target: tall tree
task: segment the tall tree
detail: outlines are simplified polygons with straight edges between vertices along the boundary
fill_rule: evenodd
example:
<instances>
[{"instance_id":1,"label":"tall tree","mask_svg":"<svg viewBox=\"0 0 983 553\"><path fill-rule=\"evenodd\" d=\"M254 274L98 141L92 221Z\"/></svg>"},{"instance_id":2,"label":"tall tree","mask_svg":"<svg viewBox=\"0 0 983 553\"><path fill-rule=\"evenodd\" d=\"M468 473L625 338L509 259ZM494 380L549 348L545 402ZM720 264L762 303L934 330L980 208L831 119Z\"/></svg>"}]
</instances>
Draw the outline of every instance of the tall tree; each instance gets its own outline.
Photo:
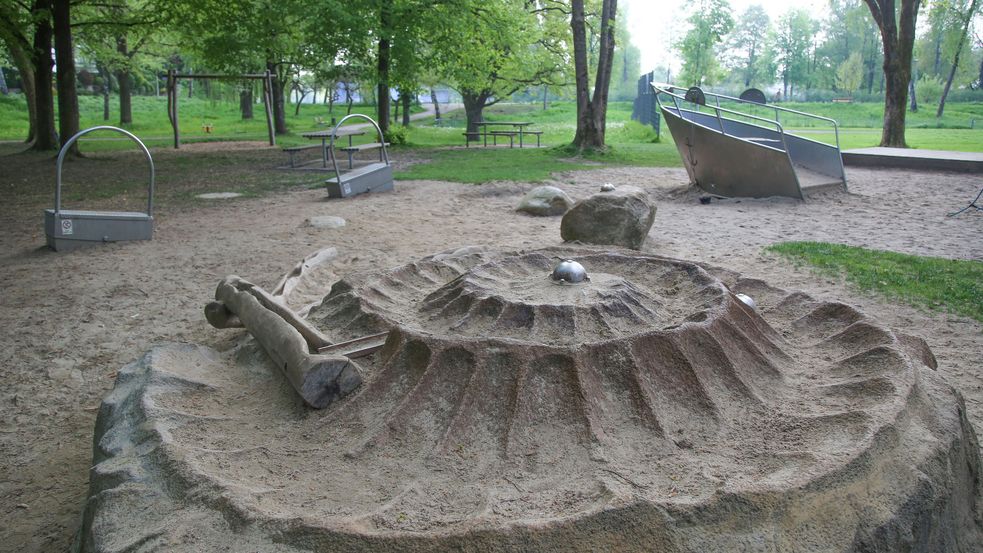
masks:
<instances>
[{"instance_id":1,"label":"tall tree","mask_svg":"<svg viewBox=\"0 0 983 553\"><path fill-rule=\"evenodd\" d=\"M699 0L695 5L694 10L687 20L690 28L677 46L683 58L683 65L679 78L684 84L699 86L716 82L719 73L718 48L723 41L723 37L729 33L734 24L730 6L727 0Z\"/></svg>"},{"instance_id":2,"label":"tall tree","mask_svg":"<svg viewBox=\"0 0 983 553\"><path fill-rule=\"evenodd\" d=\"M739 53L734 55L736 65L742 74L744 87L759 83L759 79L766 82L772 78L765 67L768 60L767 49L767 40L771 24L770 19L764 9L759 5L751 5L740 16L730 36L730 50Z\"/></svg>"},{"instance_id":3,"label":"tall tree","mask_svg":"<svg viewBox=\"0 0 983 553\"><path fill-rule=\"evenodd\" d=\"M779 20L776 30L776 38L775 42L780 74L783 84L783 92L786 99L793 93L796 85L804 84L809 68L809 49L812 44L816 29L815 23L804 9L792 9L784 14Z\"/></svg>"},{"instance_id":4,"label":"tall tree","mask_svg":"<svg viewBox=\"0 0 983 553\"><path fill-rule=\"evenodd\" d=\"M895 0L865 0L875 22L880 30L884 56L883 67L885 79L885 98L884 121L880 145L888 147L907 147L905 140L905 126L908 90L911 77L912 56L918 11L920 6L920 0L901 0L901 11L899 16L896 11Z\"/></svg>"},{"instance_id":5,"label":"tall tree","mask_svg":"<svg viewBox=\"0 0 983 553\"><path fill-rule=\"evenodd\" d=\"M454 21L453 25L433 25L431 61L462 95L469 132L476 132L484 109L528 87L546 84L559 86L567 83L569 22L566 18L571 13L565 2L550 0L546 2L519 0L460 0L439 5L427 12L439 21Z\"/></svg>"},{"instance_id":6,"label":"tall tree","mask_svg":"<svg viewBox=\"0 0 983 553\"><path fill-rule=\"evenodd\" d=\"M60 140L63 147L79 130L79 107L76 89L76 75L71 27L71 13L70 0L53 0L53 25L57 63L57 76ZM79 155L77 142L69 149L72 154Z\"/></svg>"},{"instance_id":7,"label":"tall tree","mask_svg":"<svg viewBox=\"0 0 983 553\"><path fill-rule=\"evenodd\" d=\"M602 0L599 43L593 95L590 95L586 32L586 19L583 0L572 0L571 26L573 37L577 100L577 130L572 144L580 151L605 148L606 115L608 96L615 45L615 23L617 8L617 0Z\"/></svg>"},{"instance_id":8,"label":"tall tree","mask_svg":"<svg viewBox=\"0 0 983 553\"><path fill-rule=\"evenodd\" d=\"M953 18L956 23L956 27L959 31L958 37L954 49L953 60L951 66L939 103L936 115L937 118L941 118L944 112L945 103L960 63L960 57L970 32L970 26L974 18L978 13L980 5L979 0L970 0L967 5L961 7L954 3L949 3L949 8L953 13Z\"/></svg>"},{"instance_id":9,"label":"tall tree","mask_svg":"<svg viewBox=\"0 0 983 553\"><path fill-rule=\"evenodd\" d=\"M35 137L37 100L35 93L36 88L35 83L34 52L32 36L35 27L33 13L30 6L24 6L20 4L0 2L0 40L6 45L12 61L17 69L20 77L22 88L27 103L29 126L25 142L32 143Z\"/></svg>"},{"instance_id":10,"label":"tall tree","mask_svg":"<svg viewBox=\"0 0 983 553\"><path fill-rule=\"evenodd\" d=\"M54 98L52 93L53 83L53 70L54 62L51 55L53 32L51 20L51 0L34 0L31 10L31 14L34 22L34 34L32 46L32 62L35 72L36 125L33 149L43 151L58 149L58 139L55 129Z\"/></svg>"}]
</instances>

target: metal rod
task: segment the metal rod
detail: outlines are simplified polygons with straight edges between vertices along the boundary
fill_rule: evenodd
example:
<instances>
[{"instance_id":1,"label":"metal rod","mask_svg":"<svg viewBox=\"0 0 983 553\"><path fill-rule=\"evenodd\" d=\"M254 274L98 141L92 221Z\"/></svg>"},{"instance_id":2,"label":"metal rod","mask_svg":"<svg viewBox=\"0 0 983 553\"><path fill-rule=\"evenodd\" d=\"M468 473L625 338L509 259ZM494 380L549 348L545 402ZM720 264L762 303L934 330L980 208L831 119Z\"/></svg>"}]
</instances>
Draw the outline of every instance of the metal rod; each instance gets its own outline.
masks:
<instances>
[{"instance_id":1,"label":"metal rod","mask_svg":"<svg viewBox=\"0 0 983 553\"><path fill-rule=\"evenodd\" d=\"M126 135L137 143L147 159L150 167L148 192L147 215L152 217L153 207L153 199L155 188L155 167L150 153L146 146L140 139L130 132L120 128L111 126L96 126L80 131L70 138L61 149L57 158L56 169L55 212L60 212L62 180L62 168L64 159L71 146L81 137L91 132L99 130L112 130Z\"/></svg>"}]
</instances>

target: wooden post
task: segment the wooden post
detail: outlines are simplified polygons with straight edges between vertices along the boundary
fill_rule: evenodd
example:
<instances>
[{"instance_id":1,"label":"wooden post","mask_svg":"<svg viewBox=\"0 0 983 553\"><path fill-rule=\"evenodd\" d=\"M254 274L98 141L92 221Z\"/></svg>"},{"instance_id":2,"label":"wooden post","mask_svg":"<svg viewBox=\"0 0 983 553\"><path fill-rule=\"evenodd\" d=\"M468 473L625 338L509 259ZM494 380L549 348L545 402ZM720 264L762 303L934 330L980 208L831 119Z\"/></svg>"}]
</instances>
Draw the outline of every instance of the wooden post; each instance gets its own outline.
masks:
<instances>
[{"instance_id":1,"label":"wooden post","mask_svg":"<svg viewBox=\"0 0 983 553\"><path fill-rule=\"evenodd\" d=\"M268 69L265 73L265 77L263 80L264 100L268 130L269 142L271 146L275 146L276 144L273 122L272 105L272 80L270 71Z\"/></svg>"},{"instance_id":2,"label":"wooden post","mask_svg":"<svg viewBox=\"0 0 983 553\"><path fill-rule=\"evenodd\" d=\"M171 69L168 75L168 97L169 117L172 125L174 137L174 148L179 150L180 144L179 124L178 109L178 92L177 88L178 82L176 71Z\"/></svg>"}]
</instances>

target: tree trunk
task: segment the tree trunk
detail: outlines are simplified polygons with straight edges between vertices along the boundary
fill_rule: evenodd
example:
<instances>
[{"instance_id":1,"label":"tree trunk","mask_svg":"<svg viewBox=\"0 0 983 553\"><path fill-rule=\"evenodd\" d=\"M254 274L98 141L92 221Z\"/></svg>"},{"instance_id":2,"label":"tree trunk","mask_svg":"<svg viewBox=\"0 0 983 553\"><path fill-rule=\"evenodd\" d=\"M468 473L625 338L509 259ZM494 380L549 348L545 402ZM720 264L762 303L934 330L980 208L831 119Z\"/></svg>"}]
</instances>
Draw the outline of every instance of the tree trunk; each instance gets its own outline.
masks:
<instances>
[{"instance_id":1,"label":"tree trunk","mask_svg":"<svg viewBox=\"0 0 983 553\"><path fill-rule=\"evenodd\" d=\"M434 108L435 116L435 122L439 122L441 118L439 103L437 97L435 90L431 86L430 90L430 94L431 102Z\"/></svg>"},{"instance_id":2,"label":"tree trunk","mask_svg":"<svg viewBox=\"0 0 983 553\"><path fill-rule=\"evenodd\" d=\"M393 116L392 123L395 124L399 117L399 110L400 106L399 102L399 98L392 99L393 105Z\"/></svg>"},{"instance_id":3,"label":"tree trunk","mask_svg":"<svg viewBox=\"0 0 983 553\"><path fill-rule=\"evenodd\" d=\"M392 25L392 0L382 0L380 11L381 36L379 41L377 66L378 74L377 112L379 126L384 133L388 130L390 114L389 74L390 64L390 33Z\"/></svg>"},{"instance_id":4,"label":"tree trunk","mask_svg":"<svg viewBox=\"0 0 983 553\"><path fill-rule=\"evenodd\" d=\"M126 64L130 58L128 47L127 37L125 35L116 37L117 52L125 64L115 71L118 85L120 112L120 125L124 126L132 123L132 78L129 66ZM189 91L192 82L189 79Z\"/></svg>"},{"instance_id":5,"label":"tree trunk","mask_svg":"<svg viewBox=\"0 0 983 553\"><path fill-rule=\"evenodd\" d=\"M76 88L76 74L71 29L70 0L53 0L53 6L54 38L55 42L59 116L59 129L61 145L64 146L73 136L79 132L79 106ZM77 141L71 147L70 152L75 155L79 154Z\"/></svg>"},{"instance_id":6,"label":"tree trunk","mask_svg":"<svg viewBox=\"0 0 983 553\"><path fill-rule=\"evenodd\" d=\"M915 86L915 79L913 75L909 82L909 86L910 102L909 111L914 112L918 112L918 107Z\"/></svg>"},{"instance_id":7,"label":"tree trunk","mask_svg":"<svg viewBox=\"0 0 983 553\"><path fill-rule=\"evenodd\" d=\"M401 96L403 105L403 112L402 125L405 127L409 127L411 123L411 106L412 98L411 94L407 93Z\"/></svg>"},{"instance_id":8,"label":"tree trunk","mask_svg":"<svg viewBox=\"0 0 983 553\"><path fill-rule=\"evenodd\" d=\"M267 68L273 76L272 80L272 96L273 104L272 108L275 134L285 134L289 131L286 124L285 103L285 88L287 84L286 78L277 71L277 64L271 61L267 61Z\"/></svg>"},{"instance_id":9,"label":"tree trunk","mask_svg":"<svg viewBox=\"0 0 983 553\"><path fill-rule=\"evenodd\" d=\"M543 104L543 109L545 112L548 108L548 85L544 84L543 87L543 99L542 106Z\"/></svg>"},{"instance_id":10,"label":"tree trunk","mask_svg":"<svg viewBox=\"0 0 983 553\"><path fill-rule=\"evenodd\" d=\"M972 0L965 16L961 35L955 51L951 69L940 99L936 117L941 118L943 114L946 100L958 68L961 52L965 43L969 26L977 10L978 0Z\"/></svg>"},{"instance_id":11,"label":"tree trunk","mask_svg":"<svg viewBox=\"0 0 983 553\"><path fill-rule=\"evenodd\" d=\"M606 112L615 45L614 28L617 6L617 0L603 0L602 7L598 57L593 96L591 97L589 89L589 75L584 6L584 0L573 0L571 6L571 27L573 35L577 102L577 128L573 143L580 151L591 149L601 149L605 148Z\"/></svg>"},{"instance_id":12,"label":"tree trunk","mask_svg":"<svg viewBox=\"0 0 983 553\"><path fill-rule=\"evenodd\" d=\"M3 68L0 66L0 94L7 95L9 94L7 83L3 72Z\"/></svg>"},{"instance_id":13,"label":"tree trunk","mask_svg":"<svg viewBox=\"0 0 983 553\"><path fill-rule=\"evenodd\" d=\"M97 64L97 69L103 81L102 91L103 97L103 120L108 121L110 117L110 103L111 81L111 74L105 66L101 64Z\"/></svg>"},{"instance_id":14,"label":"tree trunk","mask_svg":"<svg viewBox=\"0 0 983 553\"><path fill-rule=\"evenodd\" d=\"M51 6L50 0L35 0L31 10L36 20L33 44L32 58L35 69L36 128L33 149L44 151L58 149L58 138L55 129L54 102L52 89L53 81L52 71L54 64L51 54L53 31L49 15Z\"/></svg>"},{"instance_id":15,"label":"tree trunk","mask_svg":"<svg viewBox=\"0 0 983 553\"><path fill-rule=\"evenodd\" d=\"M297 91L300 95L297 101L295 108L295 116L299 116L300 108L304 98L306 97L307 93L306 91L303 91L298 88Z\"/></svg>"},{"instance_id":16,"label":"tree trunk","mask_svg":"<svg viewBox=\"0 0 983 553\"><path fill-rule=\"evenodd\" d=\"M911 75L911 66L917 16L920 0L901 0L901 17L895 17L895 0L865 0L881 32L884 61L883 66L885 86L885 99L884 122L880 146L889 147L906 147L905 136L905 122L907 109L907 97Z\"/></svg>"},{"instance_id":17,"label":"tree trunk","mask_svg":"<svg viewBox=\"0 0 983 553\"><path fill-rule=\"evenodd\" d=\"M250 83L249 87L240 90L240 104L241 118L244 120L250 120L254 118L253 107L253 85Z\"/></svg>"},{"instance_id":18,"label":"tree trunk","mask_svg":"<svg viewBox=\"0 0 983 553\"><path fill-rule=\"evenodd\" d=\"M465 110L467 122L467 132L478 132L479 128L478 124L483 120L483 110L490 95L490 92L486 90L480 91L475 91L464 89L461 92Z\"/></svg>"},{"instance_id":19,"label":"tree trunk","mask_svg":"<svg viewBox=\"0 0 983 553\"><path fill-rule=\"evenodd\" d=\"M29 119L28 135L25 142L29 143L34 140L37 120L36 111L37 105L34 66L32 62L32 53L23 47L20 42L12 40L8 42L12 60L19 73L23 91L27 104Z\"/></svg>"}]
</instances>

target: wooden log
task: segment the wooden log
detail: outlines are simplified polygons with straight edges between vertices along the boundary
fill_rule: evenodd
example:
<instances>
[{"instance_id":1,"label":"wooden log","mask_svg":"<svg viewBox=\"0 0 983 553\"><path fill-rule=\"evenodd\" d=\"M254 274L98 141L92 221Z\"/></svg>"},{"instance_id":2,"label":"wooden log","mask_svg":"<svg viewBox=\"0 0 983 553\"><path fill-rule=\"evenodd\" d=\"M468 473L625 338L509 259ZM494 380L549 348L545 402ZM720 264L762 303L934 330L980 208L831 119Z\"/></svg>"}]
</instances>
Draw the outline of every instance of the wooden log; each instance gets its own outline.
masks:
<instances>
[{"instance_id":1,"label":"wooden log","mask_svg":"<svg viewBox=\"0 0 983 553\"><path fill-rule=\"evenodd\" d=\"M216 290L216 300L238 318L281 370L307 405L319 409L324 408L357 388L362 380L359 368L351 359L341 356L311 354L309 344L298 330L276 311L269 309L260 299L264 295L254 293L263 291L236 276L229 276L220 283Z\"/></svg>"}]
</instances>

